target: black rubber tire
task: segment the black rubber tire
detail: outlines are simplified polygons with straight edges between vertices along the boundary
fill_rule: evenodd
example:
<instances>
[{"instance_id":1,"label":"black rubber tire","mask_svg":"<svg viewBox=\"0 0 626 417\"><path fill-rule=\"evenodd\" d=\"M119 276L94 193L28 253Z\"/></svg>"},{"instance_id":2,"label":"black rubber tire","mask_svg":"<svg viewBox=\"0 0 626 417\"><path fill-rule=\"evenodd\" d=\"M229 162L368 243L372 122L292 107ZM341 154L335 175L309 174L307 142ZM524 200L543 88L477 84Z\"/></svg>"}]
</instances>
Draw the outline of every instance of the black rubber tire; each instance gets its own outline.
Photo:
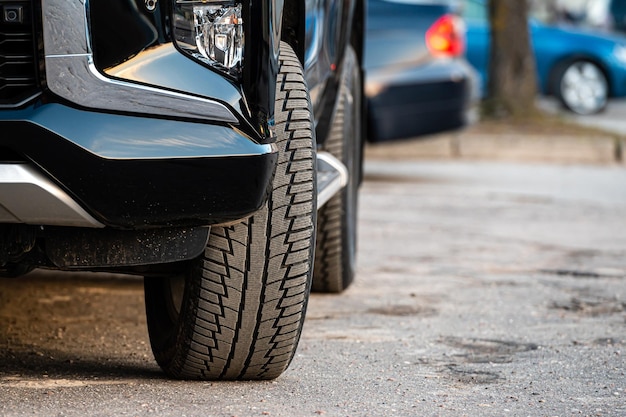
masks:
<instances>
[{"instance_id":1,"label":"black rubber tire","mask_svg":"<svg viewBox=\"0 0 626 417\"><path fill-rule=\"evenodd\" d=\"M339 99L329 137L322 148L343 162L349 173L349 181L342 191L333 197L318 211L318 223L315 264L312 291L326 293L340 293L350 286L354 279L356 259L358 192L362 160L361 131L362 121L362 96L361 78L357 56L350 46L346 52L342 73Z\"/></svg>"},{"instance_id":2,"label":"black rubber tire","mask_svg":"<svg viewBox=\"0 0 626 417\"><path fill-rule=\"evenodd\" d=\"M289 45L281 42L275 116L279 157L271 193L265 206L251 218L230 227L212 227L207 248L203 256L194 263L183 277L145 278L145 296L148 327L153 353L158 363L168 376L176 378L209 380L272 379L278 377L288 366L294 355L300 336L310 290L316 221L316 187L315 142L310 101L300 62Z\"/></svg>"},{"instance_id":3,"label":"black rubber tire","mask_svg":"<svg viewBox=\"0 0 626 417\"><path fill-rule=\"evenodd\" d=\"M609 91L609 86L607 77L603 70L596 64L590 61L581 60L566 63L559 66L555 72L551 89L564 108L572 112L582 115L586 115L595 114L603 111L606 107L608 103ZM568 72L579 73L577 80L568 81ZM596 85L590 84L591 78L585 77L584 72L588 72L596 78ZM572 89L572 93L568 94L568 84L574 84L577 86Z\"/></svg>"}]
</instances>

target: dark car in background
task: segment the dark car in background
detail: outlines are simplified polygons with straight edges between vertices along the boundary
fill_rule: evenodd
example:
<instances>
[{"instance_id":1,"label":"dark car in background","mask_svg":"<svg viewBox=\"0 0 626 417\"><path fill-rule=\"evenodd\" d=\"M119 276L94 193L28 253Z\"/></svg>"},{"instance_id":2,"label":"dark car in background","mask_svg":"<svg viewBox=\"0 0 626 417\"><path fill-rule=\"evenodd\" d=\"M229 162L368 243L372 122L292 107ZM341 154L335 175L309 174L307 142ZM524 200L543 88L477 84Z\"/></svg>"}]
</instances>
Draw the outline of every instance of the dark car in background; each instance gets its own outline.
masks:
<instances>
[{"instance_id":1,"label":"dark car in background","mask_svg":"<svg viewBox=\"0 0 626 417\"><path fill-rule=\"evenodd\" d=\"M536 65L540 93L557 97L566 109L579 114L593 114L601 111L606 107L609 97L626 97L626 35L592 28L580 27L568 22L558 21L544 21L534 17L529 19L529 27ZM481 89L484 95L487 84L490 43L490 34L487 10L487 0L466 0L463 14L467 27L467 59L477 70L480 75Z\"/></svg>"},{"instance_id":2,"label":"dark car in background","mask_svg":"<svg viewBox=\"0 0 626 417\"><path fill-rule=\"evenodd\" d=\"M408 138L462 127L468 122L468 110L475 92L474 72L463 56L465 48L465 28L462 19L458 16L460 3L455 1L435 0L368 0L365 49L366 93L368 113L368 140L375 143L400 138Z\"/></svg>"}]
</instances>

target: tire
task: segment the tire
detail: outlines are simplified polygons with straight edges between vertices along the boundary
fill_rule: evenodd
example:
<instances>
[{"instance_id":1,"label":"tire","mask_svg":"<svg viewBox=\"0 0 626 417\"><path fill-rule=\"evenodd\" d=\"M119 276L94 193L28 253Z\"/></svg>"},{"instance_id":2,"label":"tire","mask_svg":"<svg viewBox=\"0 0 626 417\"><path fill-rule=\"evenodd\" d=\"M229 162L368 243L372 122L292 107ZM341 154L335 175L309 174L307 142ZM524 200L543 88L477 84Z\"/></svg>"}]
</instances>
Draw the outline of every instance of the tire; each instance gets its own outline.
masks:
<instances>
[{"instance_id":1,"label":"tire","mask_svg":"<svg viewBox=\"0 0 626 417\"><path fill-rule=\"evenodd\" d=\"M556 82L553 88L558 99L565 108L575 113L583 115L595 114L604 110L608 102L609 88L607 77L601 68L593 62L579 60L564 65L557 71Z\"/></svg>"},{"instance_id":2,"label":"tire","mask_svg":"<svg viewBox=\"0 0 626 417\"><path fill-rule=\"evenodd\" d=\"M149 335L155 359L167 375L174 378L209 380L259 380L276 378L287 368L294 355L300 336L310 289L315 234L316 206L316 188L315 143L309 95L302 73L300 62L289 45L281 42L275 113L276 130L279 158L270 194L265 205L251 218L229 227L212 227L205 254L191 265L187 272L178 277L144 278L146 309Z\"/></svg>"},{"instance_id":3,"label":"tire","mask_svg":"<svg viewBox=\"0 0 626 417\"><path fill-rule=\"evenodd\" d=\"M313 280L313 291L325 293L340 293L350 286L354 279L357 239L357 223L358 191L362 160L361 132L362 120L362 111L361 78L357 56L350 46L346 52L340 88L339 100L328 139L322 148L343 162L349 173L349 181L342 191L333 197L318 211L318 225L315 264Z\"/></svg>"}]
</instances>

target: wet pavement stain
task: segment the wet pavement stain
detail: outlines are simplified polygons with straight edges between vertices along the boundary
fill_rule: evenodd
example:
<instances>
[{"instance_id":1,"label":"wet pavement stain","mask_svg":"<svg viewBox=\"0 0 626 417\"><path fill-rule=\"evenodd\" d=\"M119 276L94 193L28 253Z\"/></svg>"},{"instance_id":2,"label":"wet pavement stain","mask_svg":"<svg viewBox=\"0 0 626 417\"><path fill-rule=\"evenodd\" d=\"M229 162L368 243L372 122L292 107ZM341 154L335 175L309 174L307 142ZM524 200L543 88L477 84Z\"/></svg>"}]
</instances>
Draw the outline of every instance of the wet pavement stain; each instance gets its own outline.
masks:
<instances>
[{"instance_id":1,"label":"wet pavement stain","mask_svg":"<svg viewBox=\"0 0 626 417\"><path fill-rule=\"evenodd\" d=\"M569 300L564 302L553 302L550 306L551 309L562 310L575 313L581 315L594 317L606 315L620 314L626 312L626 302L624 302L615 298L599 297L573 297Z\"/></svg>"},{"instance_id":2,"label":"wet pavement stain","mask_svg":"<svg viewBox=\"0 0 626 417\"><path fill-rule=\"evenodd\" d=\"M490 339L464 338L451 337L445 337L439 341L451 347L465 350L468 353L453 355L456 357L463 358L465 362L472 363L507 363L512 361L512 356L518 353L530 351L538 349L538 345L531 343L520 343L512 341L505 341Z\"/></svg>"},{"instance_id":3,"label":"wet pavement stain","mask_svg":"<svg viewBox=\"0 0 626 417\"><path fill-rule=\"evenodd\" d=\"M420 316L429 317L433 316L437 314L437 310L433 308L420 306L402 305L392 305L370 309L366 312L373 314L388 316L396 316L400 317L409 316Z\"/></svg>"},{"instance_id":4,"label":"wet pavement stain","mask_svg":"<svg viewBox=\"0 0 626 417\"><path fill-rule=\"evenodd\" d=\"M620 269L606 268L602 268L597 270L589 270L567 269L543 269L539 270L540 273L567 277L578 278L589 278L593 279L610 278L622 278L626 277L626 272Z\"/></svg>"},{"instance_id":5,"label":"wet pavement stain","mask_svg":"<svg viewBox=\"0 0 626 417\"><path fill-rule=\"evenodd\" d=\"M533 343L522 343L511 341L505 341L492 339L464 338L450 336L441 338L437 341L453 348L462 350L465 352L431 359L423 359L420 363L432 366L454 381L466 384L489 384L498 383L506 380L502 373L490 367L494 364L512 363L515 354L536 350L540 347ZM491 369L485 369L488 365Z\"/></svg>"},{"instance_id":6,"label":"wet pavement stain","mask_svg":"<svg viewBox=\"0 0 626 417\"><path fill-rule=\"evenodd\" d=\"M609 337L605 338L601 338L595 339L592 343L593 345L606 347L607 346L622 346L626 344L626 340L620 340L612 337Z\"/></svg>"},{"instance_id":7,"label":"wet pavement stain","mask_svg":"<svg viewBox=\"0 0 626 417\"><path fill-rule=\"evenodd\" d=\"M466 366L451 364L446 367L446 371L450 377L459 382L467 384L490 384L504 381L505 379L499 372L478 370L470 368Z\"/></svg>"}]
</instances>

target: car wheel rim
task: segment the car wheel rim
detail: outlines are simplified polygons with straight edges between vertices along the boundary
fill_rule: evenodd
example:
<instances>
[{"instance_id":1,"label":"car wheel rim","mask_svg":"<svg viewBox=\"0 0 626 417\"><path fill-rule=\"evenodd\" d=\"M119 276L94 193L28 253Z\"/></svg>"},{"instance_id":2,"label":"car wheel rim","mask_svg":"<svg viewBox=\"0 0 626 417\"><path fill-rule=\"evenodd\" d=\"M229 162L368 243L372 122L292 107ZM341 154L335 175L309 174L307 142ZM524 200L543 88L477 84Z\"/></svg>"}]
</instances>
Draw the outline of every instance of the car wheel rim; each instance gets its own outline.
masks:
<instances>
[{"instance_id":1,"label":"car wheel rim","mask_svg":"<svg viewBox=\"0 0 626 417\"><path fill-rule=\"evenodd\" d=\"M605 76L595 64L588 63L577 63L569 67L562 76L561 89L563 99L569 108L577 113L588 114L596 112L603 108L606 102L608 93L608 88Z\"/></svg>"}]
</instances>

